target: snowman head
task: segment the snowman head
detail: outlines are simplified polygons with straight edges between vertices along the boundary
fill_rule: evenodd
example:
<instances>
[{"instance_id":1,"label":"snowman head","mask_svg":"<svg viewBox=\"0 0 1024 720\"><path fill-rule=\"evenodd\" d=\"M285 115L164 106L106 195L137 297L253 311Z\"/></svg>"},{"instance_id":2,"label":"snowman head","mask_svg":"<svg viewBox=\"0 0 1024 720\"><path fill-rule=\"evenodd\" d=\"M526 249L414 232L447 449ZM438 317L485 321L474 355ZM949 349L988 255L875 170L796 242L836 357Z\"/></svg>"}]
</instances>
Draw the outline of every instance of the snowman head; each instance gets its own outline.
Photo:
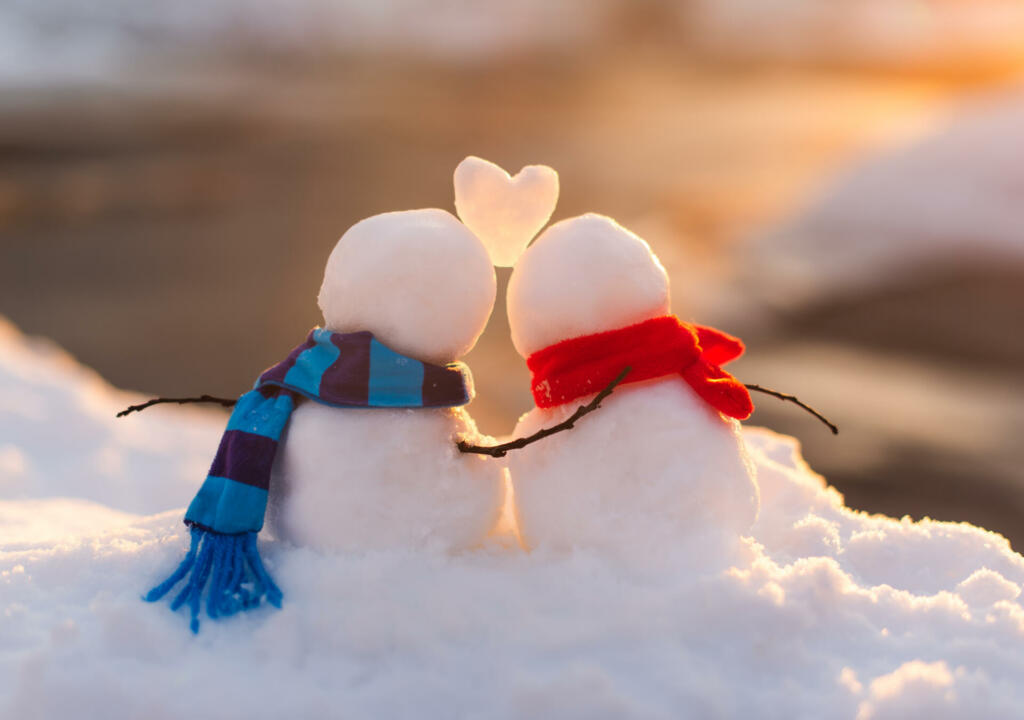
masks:
<instances>
[{"instance_id":1,"label":"snowman head","mask_svg":"<svg viewBox=\"0 0 1024 720\"><path fill-rule=\"evenodd\" d=\"M328 259L318 300L326 328L335 332L371 331L380 342L401 353L423 361L441 364L450 362L468 353L482 333L494 306L496 287L495 273L486 249L473 233L449 213L437 208L379 214L356 223L342 236Z\"/></svg>"},{"instance_id":2,"label":"snowman head","mask_svg":"<svg viewBox=\"0 0 1024 720\"><path fill-rule=\"evenodd\" d=\"M510 278L507 296L507 309L513 343L523 357L563 340L625 327L670 312L669 283L667 273L646 242L606 216L587 214L559 222L548 228L520 257Z\"/></svg>"}]
</instances>

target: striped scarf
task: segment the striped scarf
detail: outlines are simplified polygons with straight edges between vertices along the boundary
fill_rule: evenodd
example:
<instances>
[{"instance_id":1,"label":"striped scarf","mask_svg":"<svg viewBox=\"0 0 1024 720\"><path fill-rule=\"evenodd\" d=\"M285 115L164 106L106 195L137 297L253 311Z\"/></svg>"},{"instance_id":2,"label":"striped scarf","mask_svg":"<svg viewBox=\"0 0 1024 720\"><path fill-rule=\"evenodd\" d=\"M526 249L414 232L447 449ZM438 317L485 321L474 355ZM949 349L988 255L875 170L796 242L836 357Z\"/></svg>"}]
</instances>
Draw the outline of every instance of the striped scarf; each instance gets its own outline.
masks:
<instances>
[{"instance_id":1,"label":"striped scarf","mask_svg":"<svg viewBox=\"0 0 1024 720\"><path fill-rule=\"evenodd\" d=\"M212 619L258 606L264 594L269 602L279 608L283 595L264 568L257 551L256 537L263 525L272 467L280 439L298 399L307 398L329 406L343 408L438 408L462 406L470 401L473 391L471 375L465 364L431 365L400 354L377 341L370 332L336 333L314 327L304 343L295 348L285 360L262 373L251 390L240 397L231 414L210 471L186 512L185 523L191 531L191 547L177 570L145 596L148 601L157 601L188 575L188 582L170 605L174 611L186 603L190 604L192 632L198 632L201 595L208 581L207 612Z\"/></svg>"}]
</instances>

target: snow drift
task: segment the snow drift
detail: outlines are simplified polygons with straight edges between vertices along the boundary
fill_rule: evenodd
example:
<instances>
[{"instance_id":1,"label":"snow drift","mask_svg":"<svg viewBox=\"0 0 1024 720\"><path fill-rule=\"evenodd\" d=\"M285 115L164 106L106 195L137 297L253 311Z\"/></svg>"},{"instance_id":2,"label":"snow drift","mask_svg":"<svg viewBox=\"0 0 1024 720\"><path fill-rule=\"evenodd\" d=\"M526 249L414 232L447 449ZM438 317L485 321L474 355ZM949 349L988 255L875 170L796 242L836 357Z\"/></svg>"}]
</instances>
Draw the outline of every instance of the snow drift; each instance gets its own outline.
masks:
<instances>
[{"instance_id":1,"label":"snow drift","mask_svg":"<svg viewBox=\"0 0 1024 720\"><path fill-rule=\"evenodd\" d=\"M789 61L830 62L889 67L918 67L961 72L969 68L1017 63L1023 51L1024 9L1017 0L985 0L981 2L910 0L848 0L844 2L825 2L818 0L694 0L687 4L687 16L693 26L693 40L697 46L726 55L750 58L772 58Z\"/></svg>"},{"instance_id":2,"label":"snow drift","mask_svg":"<svg viewBox=\"0 0 1024 720\"><path fill-rule=\"evenodd\" d=\"M198 638L188 633L186 617L140 601L140 595L181 557L185 544L180 508L200 482L224 420L220 414L168 409L116 421L113 412L130 400L50 347L29 341L6 325L0 339L0 717L84 717L412 717L427 709L467 717L776 717L780 718L1013 717L1024 700L1024 561L1001 537L970 525L867 516L844 507L841 496L803 463L795 440L754 427L744 432L760 483L761 515L730 564L694 572L690 549L664 548L657 572L632 571L594 551L522 553L501 542L457 555L400 551L329 554L267 542L264 556L285 592L285 605L220 622L205 622Z\"/></svg>"},{"instance_id":3,"label":"snow drift","mask_svg":"<svg viewBox=\"0 0 1024 720\"><path fill-rule=\"evenodd\" d=\"M785 287L783 302L793 308L815 297L852 293L926 271L978 263L1024 265L1024 212L1020 209L1024 188L1024 86L1019 86L967 101L938 127L908 146L881 151L840 174L788 222L755 237L738 258L745 268L743 278L756 286L763 297L778 298Z\"/></svg>"},{"instance_id":4,"label":"snow drift","mask_svg":"<svg viewBox=\"0 0 1024 720\"><path fill-rule=\"evenodd\" d=\"M534 0L438 3L430 0L393 0L375 3L356 0L186 0L172 4L139 3L128 0L50 0L46 3L18 1L0 4L0 81L29 84L48 81L106 80L134 70L131 62L163 50L205 54L242 49L290 54L331 51L407 54L471 62L507 53L567 51L618 41L636 23L657 22L668 39L718 56L814 63L828 62L887 67L919 67L960 72L967 67L1018 67L1024 52L1024 7L1016 0L929 1L925 0L752 0L654 0L640 4L619 0Z\"/></svg>"}]
</instances>

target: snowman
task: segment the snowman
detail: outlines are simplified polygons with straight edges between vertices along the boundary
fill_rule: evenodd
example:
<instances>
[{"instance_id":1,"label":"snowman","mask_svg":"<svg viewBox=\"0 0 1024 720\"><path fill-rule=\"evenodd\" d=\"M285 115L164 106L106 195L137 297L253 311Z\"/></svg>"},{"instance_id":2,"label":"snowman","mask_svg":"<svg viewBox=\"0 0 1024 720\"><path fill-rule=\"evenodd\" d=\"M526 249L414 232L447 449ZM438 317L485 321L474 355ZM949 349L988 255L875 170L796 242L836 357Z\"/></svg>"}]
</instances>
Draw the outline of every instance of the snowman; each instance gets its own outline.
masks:
<instances>
[{"instance_id":1,"label":"snowman","mask_svg":"<svg viewBox=\"0 0 1024 720\"><path fill-rule=\"evenodd\" d=\"M589 214L555 223L517 261L508 286L507 309L513 344L533 371L533 393L537 407L521 417L514 434L521 437L562 422L627 367L632 368L599 411L580 421L574 428L527 447L509 457L519 531L527 547L559 551L582 546L635 562L689 547L693 563L720 561L736 549L736 541L751 528L758 511L758 490L736 418L746 418L752 409L745 387L718 366L742 352L742 344L724 333L683 323L669 314L670 300L668 275L645 241L605 216Z\"/></svg>"},{"instance_id":2,"label":"snowman","mask_svg":"<svg viewBox=\"0 0 1024 720\"><path fill-rule=\"evenodd\" d=\"M270 527L278 537L293 544L325 550L342 551L433 546L448 552L479 544L500 513L505 491L500 465L457 453L450 439L456 436L478 437L476 425L464 407L420 407L399 397L374 401L375 378L369 378L368 407L341 410L328 404L307 401L296 407L285 430L271 479L268 515ZM318 299L326 330L341 336L371 333L370 362L400 363L402 357L414 358L430 367L446 367L471 351L488 321L495 298L495 274L487 250L476 236L448 212L436 208L380 214L358 222L341 237L328 260ZM358 342L353 344L353 355L363 351Z\"/></svg>"}]
</instances>

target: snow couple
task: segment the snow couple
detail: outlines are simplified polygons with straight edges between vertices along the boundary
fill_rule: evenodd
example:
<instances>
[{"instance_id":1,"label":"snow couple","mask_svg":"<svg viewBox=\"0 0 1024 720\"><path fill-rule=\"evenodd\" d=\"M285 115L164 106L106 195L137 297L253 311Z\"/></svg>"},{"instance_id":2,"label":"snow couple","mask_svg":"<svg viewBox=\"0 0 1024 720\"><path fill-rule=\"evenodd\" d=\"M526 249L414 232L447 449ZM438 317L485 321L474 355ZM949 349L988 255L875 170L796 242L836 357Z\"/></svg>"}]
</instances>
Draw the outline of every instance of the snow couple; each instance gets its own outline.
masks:
<instances>
[{"instance_id":1,"label":"snow couple","mask_svg":"<svg viewBox=\"0 0 1024 720\"><path fill-rule=\"evenodd\" d=\"M645 241L606 217L590 213L553 224L525 249L549 219L558 199L558 176L549 167L529 166L514 177L487 161L470 156L455 170L455 205L462 221L440 208L386 213L359 221L342 236L328 259L318 301L324 320L285 360L266 371L236 403L209 473L185 515L192 543L179 568L146 596L157 601L184 580L171 607L189 606L195 632L203 600L211 617L225 616L269 602L279 606L283 596L259 559L256 538L266 518L277 539L333 552L428 547L450 552L477 546L494 526L512 490L514 515L522 545L562 550L583 545L619 552L630 535L681 543L695 526L695 513L713 513L716 531L733 538L752 526L758 510L758 490L737 424L754 409L746 387L720 367L743 352L742 342L724 333L681 321L670 312L668 275ZM465 406L474 395L471 372L459 359L473 348L492 314L496 291L494 265L514 266L506 298L513 343L531 370L535 408L521 418L514 434L522 439L501 445L479 433ZM581 419L604 401L602 412Z\"/></svg>"}]
</instances>

